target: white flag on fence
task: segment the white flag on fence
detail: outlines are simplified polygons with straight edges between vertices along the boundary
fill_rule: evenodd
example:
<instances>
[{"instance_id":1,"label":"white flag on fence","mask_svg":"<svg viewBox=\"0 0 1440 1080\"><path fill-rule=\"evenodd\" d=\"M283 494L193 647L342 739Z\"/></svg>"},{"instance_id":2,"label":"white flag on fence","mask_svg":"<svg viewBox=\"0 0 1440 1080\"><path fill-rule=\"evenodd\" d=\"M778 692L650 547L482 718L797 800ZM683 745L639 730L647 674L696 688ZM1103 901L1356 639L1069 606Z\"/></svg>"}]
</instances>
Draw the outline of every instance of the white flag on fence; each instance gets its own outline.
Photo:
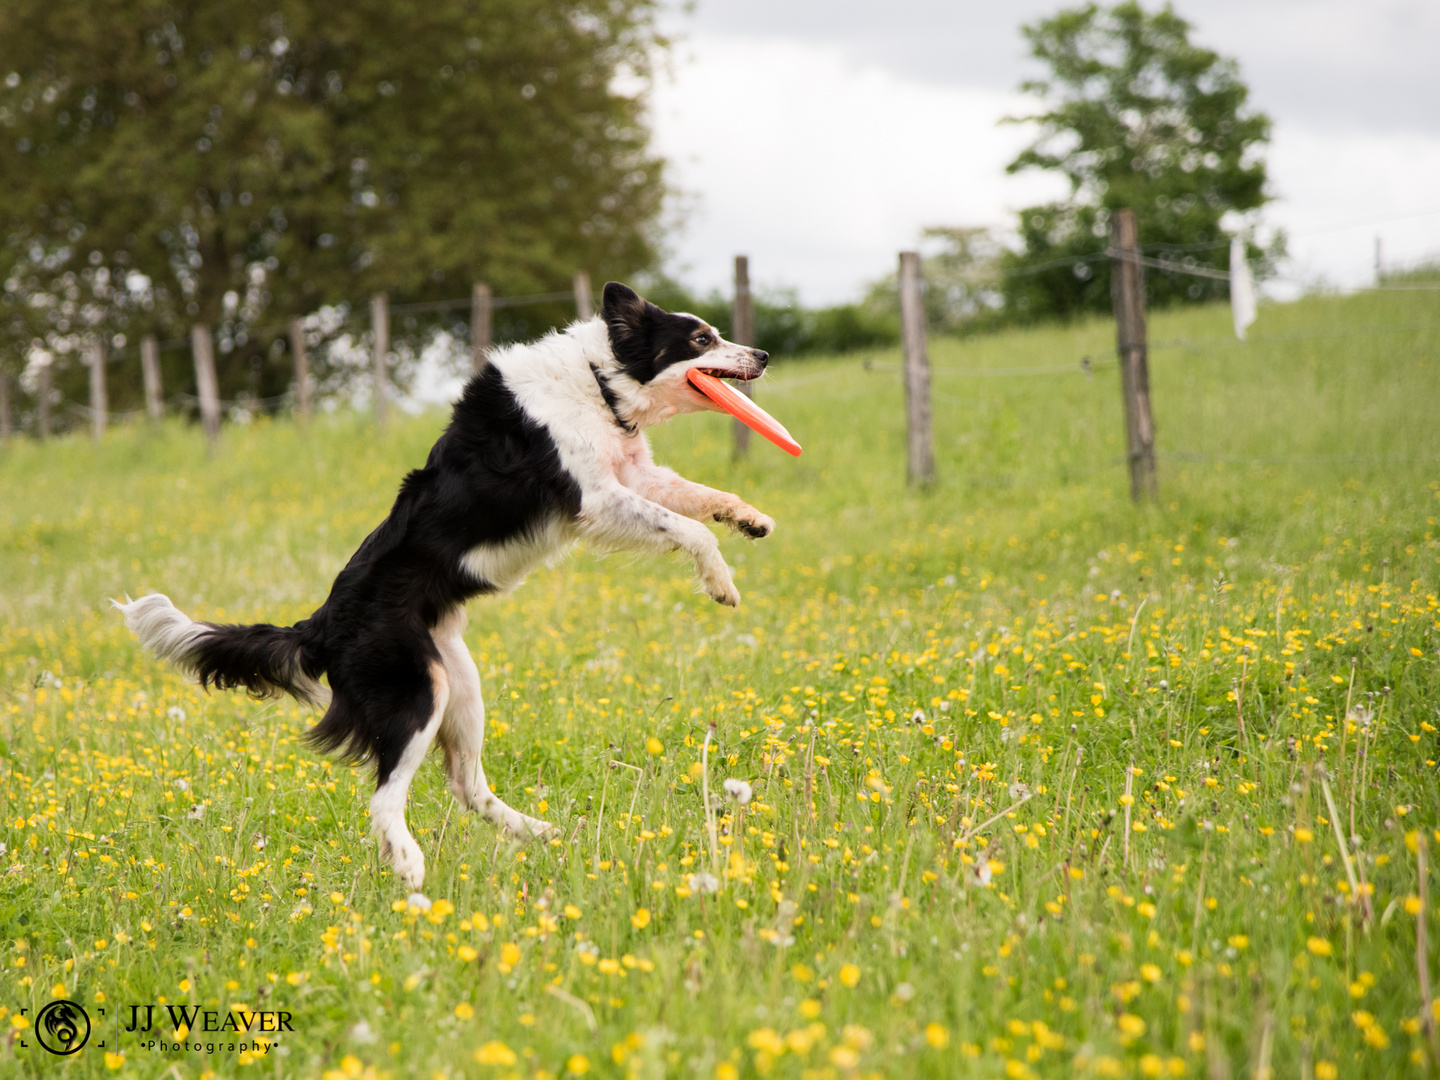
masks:
<instances>
[{"instance_id":1,"label":"white flag on fence","mask_svg":"<svg viewBox=\"0 0 1440 1080\"><path fill-rule=\"evenodd\" d=\"M1256 303L1253 279L1246 256L1246 243L1239 236L1232 238L1230 257L1230 295L1234 328L1237 338L1242 341L1246 340L1246 330L1256 319Z\"/></svg>"}]
</instances>

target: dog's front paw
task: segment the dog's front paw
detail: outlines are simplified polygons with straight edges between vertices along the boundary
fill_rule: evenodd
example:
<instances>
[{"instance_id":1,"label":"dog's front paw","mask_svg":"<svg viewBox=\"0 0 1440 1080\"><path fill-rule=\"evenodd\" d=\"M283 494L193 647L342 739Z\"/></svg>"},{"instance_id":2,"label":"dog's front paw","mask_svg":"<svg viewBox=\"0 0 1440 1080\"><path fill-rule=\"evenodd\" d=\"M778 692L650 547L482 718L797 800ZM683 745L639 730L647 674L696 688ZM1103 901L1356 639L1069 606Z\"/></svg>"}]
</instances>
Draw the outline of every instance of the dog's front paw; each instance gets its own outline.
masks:
<instances>
[{"instance_id":1,"label":"dog's front paw","mask_svg":"<svg viewBox=\"0 0 1440 1080\"><path fill-rule=\"evenodd\" d=\"M738 607L740 596L727 569L726 573L718 578L708 578L704 583L707 594L718 603L733 608Z\"/></svg>"},{"instance_id":2,"label":"dog's front paw","mask_svg":"<svg viewBox=\"0 0 1440 1080\"><path fill-rule=\"evenodd\" d=\"M775 523L773 519L753 508L746 507L745 511L736 515L735 526L737 530L752 538L761 538L768 537L774 531Z\"/></svg>"},{"instance_id":3,"label":"dog's front paw","mask_svg":"<svg viewBox=\"0 0 1440 1080\"><path fill-rule=\"evenodd\" d=\"M737 607L741 597L734 584L731 570L719 553L717 547L697 556L696 570L700 584L708 595L717 602L730 607Z\"/></svg>"},{"instance_id":4,"label":"dog's front paw","mask_svg":"<svg viewBox=\"0 0 1440 1080\"><path fill-rule=\"evenodd\" d=\"M736 608L740 602L740 595L732 582L720 590L711 590L709 594L715 601L725 606Z\"/></svg>"},{"instance_id":5,"label":"dog's front paw","mask_svg":"<svg viewBox=\"0 0 1440 1080\"><path fill-rule=\"evenodd\" d=\"M774 531L775 523L771 517L744 503L733 509L716 515L716 519L727 524L736 531L752 538L763 538L768 536Z\"/></svg>"}]
</instances>

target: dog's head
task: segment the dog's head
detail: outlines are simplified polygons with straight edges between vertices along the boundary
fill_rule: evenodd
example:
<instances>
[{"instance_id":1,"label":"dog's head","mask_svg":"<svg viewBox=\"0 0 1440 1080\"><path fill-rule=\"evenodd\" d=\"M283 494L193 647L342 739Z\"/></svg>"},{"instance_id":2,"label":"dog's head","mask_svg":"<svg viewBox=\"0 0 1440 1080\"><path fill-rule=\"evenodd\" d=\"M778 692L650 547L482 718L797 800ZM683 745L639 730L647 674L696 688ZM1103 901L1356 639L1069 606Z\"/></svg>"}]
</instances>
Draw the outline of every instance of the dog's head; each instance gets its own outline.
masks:
<instances>
[{"instance_id":1,"label":"dog's head","mask_svg":"<svg viewBox=\"0 0 1440 1080\"><path fill-rule=\"evenodd\" d=\"M611 389L616 395L619 414L636 427L645 427L681 413L717 408L688 382L687 372L695 367L719 378L746 381L760 377L766 366L768 353L724 340L715 328L692 314L667 312L645 300L623 284L611 282L604 287L602 312L615 365L604 373Z\"/></svg>"}]
</instances>

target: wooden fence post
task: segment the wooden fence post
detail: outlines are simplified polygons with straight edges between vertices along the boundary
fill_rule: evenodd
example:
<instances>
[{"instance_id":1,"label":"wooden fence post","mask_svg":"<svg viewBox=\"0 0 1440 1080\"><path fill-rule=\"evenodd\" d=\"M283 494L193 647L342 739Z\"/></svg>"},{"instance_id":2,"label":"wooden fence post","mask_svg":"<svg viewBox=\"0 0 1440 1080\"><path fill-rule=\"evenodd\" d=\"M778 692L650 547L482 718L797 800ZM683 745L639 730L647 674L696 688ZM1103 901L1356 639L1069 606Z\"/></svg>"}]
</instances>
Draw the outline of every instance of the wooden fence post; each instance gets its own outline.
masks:
<instances>
[{"instance_id":1,"label":"wooden fence post","mask_svg":"<svg viewBox=\"0 0 1440 1080\"><path fill-rule=\"evenodd\" d=\"M1154 445L1154 431L1149 396L1143 269L1140 259L1137 222L1132 210L1122 209L1114 212L1111 221L1112 297L1117 329L1117 344L1125 410L1128 464L1132 499L1157 498L1158 490Z\"/></svg>"},{"instance_id":2,"label":"wooden fence post","mask_svg":"<svg viewBox=\"0 0 1440 1080\"><path fill-rule=\"evenodd\" d=\"M386 420L388 385L389 323L388 296L382 292L372 295L370 304L373 340L372 357L374 377L374 394L377 426L384 428Z\"/></svg>"},{"instance_id":3,"label":"wooden fence post","mask_svg":"<svg viewBox=\"0 0 1440 1080\"><path fill-rule=\"evenodd\" d=\"M191 339L200 411L209 451L212 455L217 448L220 431L221 414L217 379L214 365L213 340L208 326L199 323L192 325Z\"/></svg>"},{"instance_id":4,"label":"wooden fence post","mask_svg":"<svg viewBox=\"0 0 1440 1080\"><path fill-rule=\"evenodd\" d=\"M900 253L900 298L904 360L904 377L907 426L907 476L911 483L929 483L935 480L936 474L933 450L929 363L926 342L925 314L921 288L922 276L920 255L913 251Z\"/></svg>"},{"instance_id":5,"label":"wooden fence post","mask_svg":"<svg viewBox=\"0 0 1440 1080\"><path fill-rule=\"evenodd\" d=\"M38 435L42 441L49 438L51 431L51 416L52 378L51 361L40 365L37 374L38 413L37 418Z\"/></svg>"},{"instance_id":6,"label":"wooden fence post","mask_svg":"<svg viewBox=\"0 0 1440 1080\"><path fill-rule=\"evenodd\" d=\"M732 312L732 341L742 346L753 347L755 343L753 296L751 292L748 271L748 256L736 255L734 263L734 298ZM751 429L736 419L733 423L735 458L743 458L748 452L751 436ZM734 387L748 397L754 397L750 382L740 382Z\"/></svg>"},{"instance_id":7,"label":"wooden fence post","mask_svg":"<svg viewBox=\"0 0 1440 1080\"><path fill-rule=\"evenodd\" d=\"M157 423L162 421L164 409L158 345L155 336L146 334L141 340L140 351L144 391L147 415L150 420Z\"/></svg>"},{"instance_id":8,"label":"wooden fence post","mask_svg":"<svg viewBox=\"0 0 1440 1080\"><path fill-rule=\"evenodd\" d=\"M311 409L311 384L304 322L302 318L294 318L291 322L289 332L290 343L295 370L296 396L296 414L303 423L309 420Z\"/></svg>"},{"instance_id":9,"label":"wooden fence post","mask_svg":"<svg viewBox=\"0 0 1440 1080\"><path fill-rule=\"evenodd\" d=\"M85 362L89 368L90 407L92 424L92 437L98 443L105 433L108 422L108 396L106 382L106 350L102 339L95 337L87 341Z\"/></svg>"},{"instance_id":10,"label":"wooden fence post","mask_svg":"<svg viewBox=\"0 0 1440 1080\"><path fill-rule=\"evenodd\" d=\"M493 299L490 287L483 283L474 283L472 292L471 332L472 336L472 375L480 373L487 363L487 355L493 341Z\"/></svg>"},{"instance_id":11,"label":"wooden fence post","mask_svg":"<svg viewBox=\"0 0 1440 1080\"><path fill-rule=\"evenodd\" d=\"M0 443L8 441L13 434L12 405L10 393L10 379L8 373L0 370Z\"/></svg>"},{"instance_id":12,"label":"wooden fence post","mask_svg":"<svg viewBox=\"0 0 1440 1080\"><path fill-rule=\"evenodd\" d=\"M593 307L589 276L585 270L575 272L573 283L577 316L577 320L584 321L590 319L593 315Z\"/></svg>"}]
</instances>

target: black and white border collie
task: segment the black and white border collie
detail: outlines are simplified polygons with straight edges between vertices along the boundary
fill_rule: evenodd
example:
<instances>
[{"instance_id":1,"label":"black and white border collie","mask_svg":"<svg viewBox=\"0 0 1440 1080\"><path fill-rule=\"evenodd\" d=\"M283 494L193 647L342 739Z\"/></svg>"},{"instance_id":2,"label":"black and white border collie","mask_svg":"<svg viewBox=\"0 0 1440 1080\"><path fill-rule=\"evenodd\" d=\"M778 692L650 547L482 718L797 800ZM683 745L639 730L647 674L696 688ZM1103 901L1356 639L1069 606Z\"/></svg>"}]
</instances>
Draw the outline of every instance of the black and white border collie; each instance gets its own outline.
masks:
<instances>
[{"instance_id":1,"label":"black and white border collie","mask_svg":"<svg viewBox=\"0 0 1440 1080\"><path fill-rule=\"evenodd\" d=\"M665 312L620 283L605 285L602 315L536 341L497 349L466 387L424 468L408 473L388 517L362 542L317 612L291 627L193 622L160 593L120 605L128 625L146 647L195 676L203 686L242 687L258 696L286 693L327 710L308 738L318 748L374 762L378 776L370 813L382 855L412 890L422 887L426 863L403 818L409 785L434 740L443 748L450 789L462 805L521 836L545 836L553 827L508 807L488 786L481 763L485 716L478 670L462 639L468 599L515 588L531 570L560 556L581 538L604 550L689 553L702 589L719 603L735 607L740 598L714 535L702 522L718 521L752 538L770 535L775 522L734 495L693 483L654 463L644 429L681 413L715 408L686 378L691 367L728 379L751 380L763 373L768 354L725 341L713 327L691 315Z\"/></svg>"}]
</instances>

